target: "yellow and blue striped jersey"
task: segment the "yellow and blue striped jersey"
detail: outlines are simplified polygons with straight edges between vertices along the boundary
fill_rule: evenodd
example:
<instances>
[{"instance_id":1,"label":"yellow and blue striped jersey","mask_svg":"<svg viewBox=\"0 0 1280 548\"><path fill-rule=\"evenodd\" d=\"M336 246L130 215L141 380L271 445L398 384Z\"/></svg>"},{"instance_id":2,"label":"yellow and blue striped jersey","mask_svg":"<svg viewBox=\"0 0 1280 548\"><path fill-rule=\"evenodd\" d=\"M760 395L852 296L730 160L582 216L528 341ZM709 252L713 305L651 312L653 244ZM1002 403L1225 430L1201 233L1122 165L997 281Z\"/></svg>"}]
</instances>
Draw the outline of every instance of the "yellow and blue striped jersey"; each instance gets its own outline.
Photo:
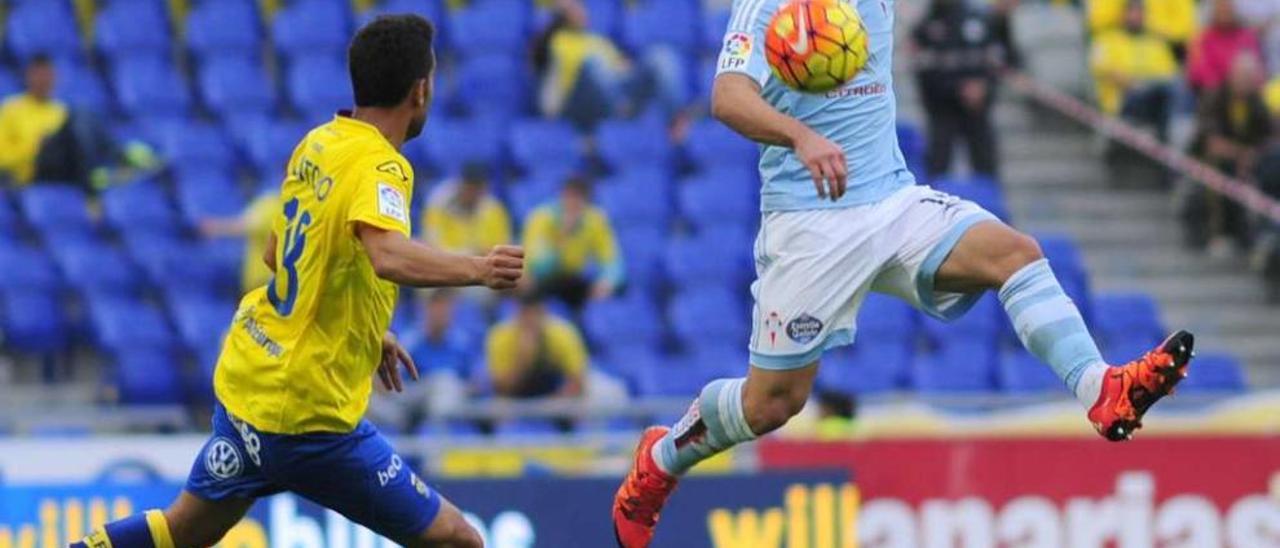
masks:
<instances>
[{"instance_id":1,"label":"yellow and blue striped jersey","mask_svg":"<svg viewBox=\"0 0 1280 548\"><path fill-rule=\"evenodd\" d=\"M408 163L374 126L339 114L333 121L313 129L295 148L280 192L281 205L272 225L277 239L274 276L266 286L252 290L242 299L216 367L214 384L217 397L230 413L267 433L348 432L356 428L368 405L374 372L380 360L382 336L389 327L398 292L396 284L378 278L354 230L357 222L410 235L409 198L412 194L413 174Z\"/></svg>"}]
</instances>

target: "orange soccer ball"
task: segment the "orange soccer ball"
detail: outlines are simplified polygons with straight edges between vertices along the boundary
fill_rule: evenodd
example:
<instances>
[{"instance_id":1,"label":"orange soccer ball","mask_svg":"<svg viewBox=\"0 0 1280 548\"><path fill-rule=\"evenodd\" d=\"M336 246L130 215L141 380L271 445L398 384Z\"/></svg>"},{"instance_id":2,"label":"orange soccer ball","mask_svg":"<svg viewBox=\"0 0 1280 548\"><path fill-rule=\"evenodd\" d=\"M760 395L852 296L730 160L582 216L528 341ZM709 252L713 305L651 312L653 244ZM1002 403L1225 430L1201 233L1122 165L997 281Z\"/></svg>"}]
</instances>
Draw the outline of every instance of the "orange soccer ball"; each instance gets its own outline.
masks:
<instances>
[{"instance_id":1,"label":"orange soccer ball","mask_svg":"<svg viewBox=\"0 0 1280 548\"><path fill-rule=\"evenodd\" d=\"M843 0L792 0L781 7L771 19L765 33L765 55L774 75L792 88L803 92L820 93L834 89L853 79L869 60L868 34L861 18L853 6Z\"/></svg>"}]
</instances>

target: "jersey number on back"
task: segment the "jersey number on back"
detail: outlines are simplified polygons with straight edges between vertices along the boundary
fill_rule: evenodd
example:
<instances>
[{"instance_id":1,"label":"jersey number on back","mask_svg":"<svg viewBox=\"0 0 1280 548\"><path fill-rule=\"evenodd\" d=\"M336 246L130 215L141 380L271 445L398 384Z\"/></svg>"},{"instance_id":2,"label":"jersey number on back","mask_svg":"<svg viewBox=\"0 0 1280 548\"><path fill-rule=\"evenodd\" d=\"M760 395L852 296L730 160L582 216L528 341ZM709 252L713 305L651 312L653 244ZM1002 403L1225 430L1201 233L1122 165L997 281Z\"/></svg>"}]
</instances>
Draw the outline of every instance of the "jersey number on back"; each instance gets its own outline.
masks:
<instances>
[{"instance_id":1,"label":"jersey number on back","mask_svg":"<svg viewBox=\"0 0 1280 548\"><path fill-rule=\"evenodd\" d=\"M281 299L275 277L268 286L267 296L269 301L279 314L286 317L292 313L298 294L298 282L297 263L303 253L306 243L306 230L313 221L308 211L299 211L299 200L295 197L284 204L284 212L286 219L285 233L280 243L282 247L282 258L275 275L277 278L283 270L285 277L285 295Z\"/></svg>"}]
</instances>

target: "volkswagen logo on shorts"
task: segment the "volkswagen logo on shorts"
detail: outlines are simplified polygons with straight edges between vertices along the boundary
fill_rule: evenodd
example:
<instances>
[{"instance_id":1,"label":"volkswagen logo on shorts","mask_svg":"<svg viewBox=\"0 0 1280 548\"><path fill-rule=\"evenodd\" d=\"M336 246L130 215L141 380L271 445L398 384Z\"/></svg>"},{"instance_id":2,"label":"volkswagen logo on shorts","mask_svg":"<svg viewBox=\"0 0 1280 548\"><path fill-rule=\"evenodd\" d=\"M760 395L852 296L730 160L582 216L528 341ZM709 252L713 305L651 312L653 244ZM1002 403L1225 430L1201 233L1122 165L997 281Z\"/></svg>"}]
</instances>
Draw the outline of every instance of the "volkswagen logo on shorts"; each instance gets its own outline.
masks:
<instances>
[{"instance_id":1,"label":"volkswagen logo on shorts","mask_svg":"<svg viewBox=\"0 0 1280 548\"><path fill-rule=\"evenodd\" d=\"M238 476L242 472L243 464L239 450L226 438L219 437L214 439L205 452L205 462L206 470L214 477L225 480Z\"/></svg>"}]
</instances>

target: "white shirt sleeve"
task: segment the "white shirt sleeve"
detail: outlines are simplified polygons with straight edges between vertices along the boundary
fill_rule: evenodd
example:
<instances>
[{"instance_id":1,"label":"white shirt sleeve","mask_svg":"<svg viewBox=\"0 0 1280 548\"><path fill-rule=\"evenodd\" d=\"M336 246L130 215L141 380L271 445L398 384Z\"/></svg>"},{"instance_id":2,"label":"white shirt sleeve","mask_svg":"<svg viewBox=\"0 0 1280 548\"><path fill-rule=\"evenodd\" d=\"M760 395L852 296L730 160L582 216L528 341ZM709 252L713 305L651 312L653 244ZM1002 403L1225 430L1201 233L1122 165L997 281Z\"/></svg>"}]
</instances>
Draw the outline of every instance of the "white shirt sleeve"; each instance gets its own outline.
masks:
<instances>
[{"instance_id":1,"label":"white shirt sleeve","mask_svg":"<svg viewBox=\"0 0 1280 548\"><path fill-rule=\"evenodd\" d=\"M764 43L765 29L772 12L772 7L776 4L774 0L734 0L730 20L723 42L717 65L716 76L727 73L741 73L750 77L763 87L771 73L765 55Z\"/></svg>"}]
</instances>

